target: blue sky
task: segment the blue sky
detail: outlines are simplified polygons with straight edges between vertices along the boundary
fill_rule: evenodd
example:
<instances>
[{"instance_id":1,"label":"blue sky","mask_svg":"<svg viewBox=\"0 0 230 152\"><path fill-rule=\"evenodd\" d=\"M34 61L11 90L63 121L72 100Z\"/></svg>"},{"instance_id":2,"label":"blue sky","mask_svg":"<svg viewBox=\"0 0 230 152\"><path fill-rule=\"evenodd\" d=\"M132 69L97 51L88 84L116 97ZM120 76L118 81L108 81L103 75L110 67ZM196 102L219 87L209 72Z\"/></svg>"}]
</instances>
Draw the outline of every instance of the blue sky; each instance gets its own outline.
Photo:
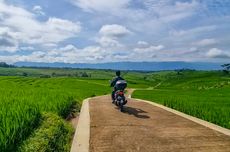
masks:
<instances>
[{"instance_id":1,"label":"blue sky","mask_svg":"<svg viewBox=\"0 0 230 152\"><path fill-rule=\"evenodd\" d=\"M0 0L0 61L11 63L22 61L43 62L90 63L112 62L119 61L186 61L229 62L230 58L230 0L108 0L63 0L53 1L41 0L37 1L33 0Z\"/></svg>"}]
</instances>

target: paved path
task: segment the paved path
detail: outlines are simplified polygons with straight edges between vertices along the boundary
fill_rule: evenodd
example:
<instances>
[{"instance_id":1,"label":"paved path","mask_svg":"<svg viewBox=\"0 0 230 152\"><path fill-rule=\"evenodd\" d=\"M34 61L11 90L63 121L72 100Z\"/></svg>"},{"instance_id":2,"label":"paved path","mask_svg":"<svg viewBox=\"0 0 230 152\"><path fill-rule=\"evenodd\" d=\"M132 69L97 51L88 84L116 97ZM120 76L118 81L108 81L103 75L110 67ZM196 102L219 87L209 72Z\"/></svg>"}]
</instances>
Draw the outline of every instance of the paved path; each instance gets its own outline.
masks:
<instances>
[{"instance_id":1,"label":"paved path","mask_svg":"<svg viewBox=\"0 0 230 152\"><path fill-rule=\"evenodd\" d=\"M129 99L123 114L112 104L109 96L95 97L89 101L90 125L90 146L89 148L90 152L133 152L137 151L144 152L152 152L157 151L162 152L168 151L170 152L189 151L226 152L230 152L230 136L225 135L216 131L210 129L194 122L155 106L150 105L150 104Z\"/></svg>"}]
</instances>

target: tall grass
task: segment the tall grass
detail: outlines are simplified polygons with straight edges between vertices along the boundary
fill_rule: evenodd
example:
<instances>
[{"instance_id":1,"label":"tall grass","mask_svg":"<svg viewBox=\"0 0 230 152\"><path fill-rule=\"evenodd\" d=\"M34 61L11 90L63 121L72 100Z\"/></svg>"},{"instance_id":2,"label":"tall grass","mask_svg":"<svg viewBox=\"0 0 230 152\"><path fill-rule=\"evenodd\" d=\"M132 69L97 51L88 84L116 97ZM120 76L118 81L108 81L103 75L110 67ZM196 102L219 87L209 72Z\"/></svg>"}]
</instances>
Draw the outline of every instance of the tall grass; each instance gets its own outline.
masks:
<instances>
[{"instance_id":1,"label":"tall grass","mask_svg":"<svg viewBox=\"0 0 230 152\"><path fill-rule=\"evenodd\" d=\"M60 116L64 118L68 115L70 111L70 107L78 101L79 102L83 99L95 95L104 94L109 92L109 88L101 85L96 84L89 80L80 80L72 78L52 78L48 79L34 78L10 77L0 77L0 143L0 151L15 151L22 141L26 139L37 126L38 128L40 117L41 119L41 113L46 112L51 112Z\"/></svg>"}]
</instances>

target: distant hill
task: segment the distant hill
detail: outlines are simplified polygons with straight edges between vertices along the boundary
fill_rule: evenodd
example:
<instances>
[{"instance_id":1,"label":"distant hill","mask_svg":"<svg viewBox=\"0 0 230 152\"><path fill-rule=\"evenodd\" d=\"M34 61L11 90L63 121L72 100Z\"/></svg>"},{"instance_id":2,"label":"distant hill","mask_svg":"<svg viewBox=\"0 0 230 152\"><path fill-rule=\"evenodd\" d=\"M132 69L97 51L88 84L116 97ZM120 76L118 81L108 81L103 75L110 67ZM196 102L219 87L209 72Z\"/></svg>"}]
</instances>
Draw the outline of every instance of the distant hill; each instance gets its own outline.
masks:
<instances>
[{"instance_id":1,"label":"distant hill","mask_svg":"<svg viewBox=\"0 0 230 152\"><path fill-rule=\"evenodd\" d=\"M185 69L205 70L218 70L222 69L220 65L224 63L218 63L198 62L120 62L100 63L91 64L87 63L76 63L72 64L68 63L46 63L40 62L42 63L34 62L18 62L13 65L21 67L23 66L26 67L53 67L57 68L57 67L61 68L65 67L74 68L80 68L99 69L110 69L117 70L115 69L124 70L128 70L147 71L157 71L166 70Z\"/></svg>"}]
</instances>

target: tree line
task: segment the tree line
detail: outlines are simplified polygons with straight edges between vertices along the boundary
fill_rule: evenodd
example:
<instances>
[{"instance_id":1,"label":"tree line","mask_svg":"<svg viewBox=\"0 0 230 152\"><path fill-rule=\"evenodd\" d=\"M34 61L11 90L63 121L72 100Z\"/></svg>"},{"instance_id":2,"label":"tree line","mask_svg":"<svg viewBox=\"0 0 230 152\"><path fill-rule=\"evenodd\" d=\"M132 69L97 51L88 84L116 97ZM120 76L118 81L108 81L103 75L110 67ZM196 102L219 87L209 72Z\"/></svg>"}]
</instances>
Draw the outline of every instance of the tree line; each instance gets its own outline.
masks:
<instances>
[{"instance_id":1,"label":"tree line","mask_svg":"<svg viewBox=\"0 0 230 152\"><path fill-rule=\"evenodd\" d=\"M11 68L12 67L16 67L16 66L8 64L4 62L0 62L0 67Z\"/></svg>"},{"instance_id":2,"label":"tree line","mask_svg":"<svg viewBox=\"0 0 230 152\"><path fill-rule=\"evenodd\" d=\"M230 63L221 65L223 68L223 72L229 74L230 70Z\"/></svg>"}]
</instances>

